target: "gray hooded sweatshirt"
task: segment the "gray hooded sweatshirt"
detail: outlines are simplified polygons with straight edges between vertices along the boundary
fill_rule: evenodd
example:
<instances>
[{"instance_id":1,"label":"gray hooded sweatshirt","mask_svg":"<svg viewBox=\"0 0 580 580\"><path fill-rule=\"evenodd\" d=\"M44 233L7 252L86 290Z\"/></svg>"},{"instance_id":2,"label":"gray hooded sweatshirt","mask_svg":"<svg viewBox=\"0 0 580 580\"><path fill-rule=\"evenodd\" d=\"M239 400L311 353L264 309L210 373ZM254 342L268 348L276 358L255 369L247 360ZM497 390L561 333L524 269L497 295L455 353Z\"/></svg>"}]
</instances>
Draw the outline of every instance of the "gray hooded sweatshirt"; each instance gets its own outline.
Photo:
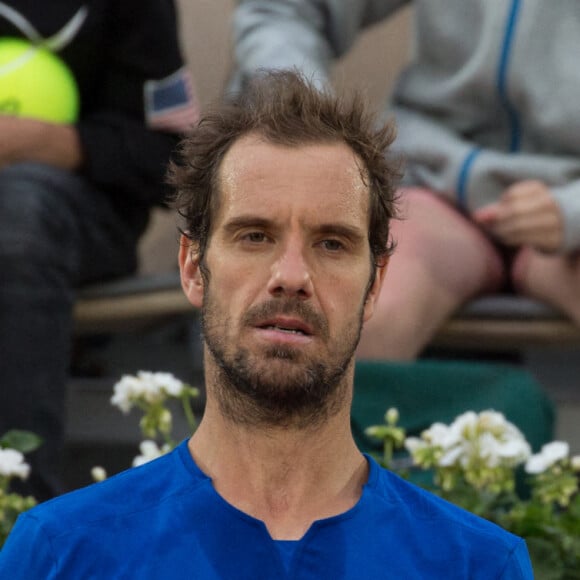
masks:
<instances>
[{"instance_id":1,"label":"gray hooded sweatshirt","mask_svg":"<svg viewBox=\"0 0 580 580\"><path fill-rule=\"evenodd\" d=\"M298 67L322 85L327 83L332 62L350 49L360 30L385 18L406 4L414 5L415 35L412 62L399 77L385 112L396 120L398 135L393 150L402 155L405 162L404 184L428 187L450 200L468 214L497 199L510 184L529 179L540 180L550 187L564 215L564 251L580 250L580 0L333 0L240 0L234 16L235 54L238 66L232 82L233 88L260 69Z\"/></svg>"}]
</instances>

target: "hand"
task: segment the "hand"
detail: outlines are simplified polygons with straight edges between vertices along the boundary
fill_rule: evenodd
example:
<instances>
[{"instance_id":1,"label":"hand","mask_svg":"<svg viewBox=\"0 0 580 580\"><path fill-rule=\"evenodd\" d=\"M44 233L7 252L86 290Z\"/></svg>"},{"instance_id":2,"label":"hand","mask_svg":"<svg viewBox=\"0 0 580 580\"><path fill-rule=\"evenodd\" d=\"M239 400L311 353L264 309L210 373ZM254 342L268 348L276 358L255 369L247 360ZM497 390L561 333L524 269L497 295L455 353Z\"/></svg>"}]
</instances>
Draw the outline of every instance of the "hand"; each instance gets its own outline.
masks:
<instances>
[{"instance_id":1,"label":"hand","mask_svg":"<svg viewBox=\"0 0 580 580\"><path fill-rule=\"evenodd\" d=\"M527 245L544 252L555 252L562 246L564 232L563 217L559 206L550 190L543 182L529 180L519 182L508 188L502 195L499 201L488 205L475 211L472 216L475 222L482 226L490 235L505 245L517 247Z\"/></svg>"}]
</instances>

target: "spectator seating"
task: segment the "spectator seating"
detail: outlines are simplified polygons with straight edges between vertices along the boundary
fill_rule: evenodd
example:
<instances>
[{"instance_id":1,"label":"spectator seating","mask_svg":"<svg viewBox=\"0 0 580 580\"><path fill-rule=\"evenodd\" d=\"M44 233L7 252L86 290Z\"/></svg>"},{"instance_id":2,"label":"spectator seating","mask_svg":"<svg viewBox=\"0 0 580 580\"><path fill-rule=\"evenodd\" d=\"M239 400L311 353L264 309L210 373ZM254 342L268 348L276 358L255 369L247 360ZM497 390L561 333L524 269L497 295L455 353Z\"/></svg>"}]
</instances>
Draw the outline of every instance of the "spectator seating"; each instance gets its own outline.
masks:
<instances>
[{"instance_id":1,"label":"spectator seating","mask_svg":"<svg viewBox=\"0 0 580 580\"><path fill-rule=\"evenodd\" d=\"M531 299L507 295L490 295L473 300L444 325L435 337L431 346L458 349L498 351L520 350L532 346L565 346L580 345L580 329L561 314L548 306ZM80 291L79 298L75 310L76 334L86 334L94 332L112 332L149 326L192 311L192 307L181 290L178 271L132 277L88 287Z\"/></svg>"},{"instance_id":2,"label":"spectator seating","mask_svg":"<svg viewBox=\"0 0 580 580\"><path fill-rule=\"evenodd\" d=\"M86 287L80 290L74 313L76 334L81 335L132 330L150 326L178 315L189 312L193 309L181 289L178 271L129 277Z\"/></svg>"}]
</instances>

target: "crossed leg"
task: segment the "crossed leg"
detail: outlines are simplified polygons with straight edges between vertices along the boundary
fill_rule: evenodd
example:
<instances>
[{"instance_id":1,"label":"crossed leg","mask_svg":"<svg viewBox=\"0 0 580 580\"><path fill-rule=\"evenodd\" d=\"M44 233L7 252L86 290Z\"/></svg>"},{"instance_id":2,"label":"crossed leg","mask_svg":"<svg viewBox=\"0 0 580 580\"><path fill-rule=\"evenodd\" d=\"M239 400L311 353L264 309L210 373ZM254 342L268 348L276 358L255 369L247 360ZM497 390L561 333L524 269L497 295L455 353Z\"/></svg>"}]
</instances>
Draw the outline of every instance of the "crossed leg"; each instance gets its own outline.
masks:
<instances>
[{"instance_id":1,"label":"crossed leg","mask_svg":"<svg viewBox=\"0 0 580 580\"><path fill-rule=\"evenodd\" d=\"M357 354L359 359L411 360L418 355L442 323L460 306L470 298L480 293L496 290L502 283L504 267L498 251L478 228L449 204L429 191L418 189L410 189L403 192L401 198L402 220L395 220L391 231L397 246L391 258L382 290L376 305L374 315L364 326Z\"/></svg>"}]
</instances>

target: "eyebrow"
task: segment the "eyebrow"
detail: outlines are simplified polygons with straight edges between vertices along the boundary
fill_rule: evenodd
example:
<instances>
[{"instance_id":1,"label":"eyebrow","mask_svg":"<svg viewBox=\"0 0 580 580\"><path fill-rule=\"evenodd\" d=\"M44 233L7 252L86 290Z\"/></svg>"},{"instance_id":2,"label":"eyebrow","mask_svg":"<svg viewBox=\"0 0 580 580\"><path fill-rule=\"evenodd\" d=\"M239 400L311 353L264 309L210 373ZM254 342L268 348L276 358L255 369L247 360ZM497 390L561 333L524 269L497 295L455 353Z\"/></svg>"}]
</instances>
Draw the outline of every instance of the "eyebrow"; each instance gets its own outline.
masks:
<instances>
[{"instance_id":1,"label":"eyebrow","mask_svg":"<svg viewBox=\"0 0 580 580\"><path fill-rule=\"evenodd\" d=\"M274 226L274 221L256 216L238 216L240 217L233 218L224 224L225 232L232 233L240 229L248 227L271 228Z\"/></svg>"},{"instance_id":2,"label":"eyebrow","mask_svg":"<svg viewBox=\"0 0 580 580\"><path fill-rule=\"evenodd\" d=\"M315 229L316 233L326 235L335 235L350 239L354 242L366 239L366 234L360 228L340 223L325 223L318 225ZM267 229L274 229L277 227L275 222L269 219L256 216L241 216L230 219L224 226L225 232L232 233L242 228L253 227Z\"/></svg>"},{"instance_id":3,"label":"eyebrow","mask_svg":"<svg viewBox=\"0 0 580 580\"><path fill-rule=\"evenodd\" d=\"M328 224L323 224L316 228L318 233L326 235L337 235L341 237L347 238L355 242L361 241L366 238L365 233L359 228L343 224L330 223Z\"/></svg>"}]
</instances>

